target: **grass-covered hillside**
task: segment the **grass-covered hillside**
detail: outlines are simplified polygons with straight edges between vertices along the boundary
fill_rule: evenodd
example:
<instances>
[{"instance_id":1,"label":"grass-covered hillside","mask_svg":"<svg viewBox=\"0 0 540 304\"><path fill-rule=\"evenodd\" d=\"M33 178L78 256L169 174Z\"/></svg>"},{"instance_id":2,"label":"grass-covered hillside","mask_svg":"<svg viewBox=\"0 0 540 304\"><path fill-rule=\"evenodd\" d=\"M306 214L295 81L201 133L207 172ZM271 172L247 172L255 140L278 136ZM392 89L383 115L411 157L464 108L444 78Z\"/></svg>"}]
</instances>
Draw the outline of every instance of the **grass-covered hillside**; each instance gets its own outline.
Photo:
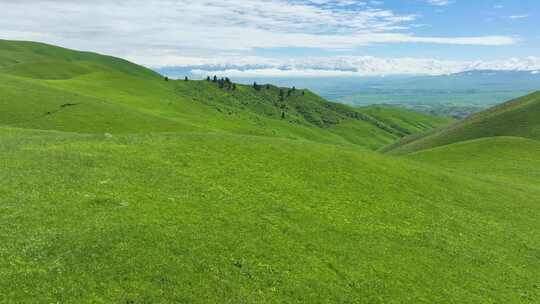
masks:
<instances>
[{"instance_id":1,"label":"grass-covered hillside","mask_svg":"<svg viewBox=\"0 0 540 304\"><path fill-rule=\"evenodd\" d=\"M67 79L99 71L118 71L133 76L149 79L156 78L160 78L160 75L150 70L118 58L87 52L76 51L40 43L0 40L0 72L8 74L38 79Z\"/></svg>"},{"instance_id":2,"label":"grass-covered hillside","mask_svg":"<svg viewBox=\"0 0 540 304\"><path fill-rule=\"evenodd\" d=\"M14 127L92 133L173 132L230 132L243 134L305 139L329 143L358 144L375 150L409 133L408 124L389 122L380 117L375 118L367 112L342 105L328 102L307 90L284 88L267 85L248 86L218 81L167 81L156 73L123 60L91 53L73 51L39 43L0 41L0 124ZM422 117L429 122L418 125L413 131L425 130L445 123L447 121L427 116ZM403 111L405 115L413 115Z\"/></svg>"},{"instance_id":3,"label":"grass-covered hillside","mask_svg":"<svg viewBox=\"0 0 540 304\"><path fill-rule=\"evenodd\" d=\"M405 138L396 144L385 149L391 153L402 154L469 140L499 136L512 136L540 140L540 91L532 94L513 100L472 116L464 120L451 125L440 130L429 132L422 136L414 136Z\"/></svg>"},{"instance_id":4,"label":"grass-covered hillside","mask_svg":"<svg viewBox=\"0 0 540 304\"><path fill-rule=\"evenodd\" d=\"M450 124L453 120L450 118L425 115L417 112L407 111L394 106L377 105L368 106L359 108L361 112L370 116L399 131L404 135L419 134L428 130L432 130Z\"/></svg>"},{"instance_id":5,"label":"grass-covered hillside","mask_svg":"<svg viewBox=\"0 0 540 304\"><path fill-rule=\"evenodd\" d=\"M496 179L512 184L540 189L540 170L534 169L540 167L540 141L517 137L490 137L456 143L431 149L421 151L407 155L408 158L423 162L437 165L457 172L469 174L477 178L488 179Z\"/></svg>"},{"instance_id":6,"label":"grass-covered hillside","mask_svg":"<svg viewBox=\"0 0 540 304\"><path fill-rule=\"evenodd\" d=\"M540 220L540 190L440 169L434 170L432 165L397 159L355 148L276 138L217 134L120 135L111 137L2 128L0 132L3 168L0 172L1 271L0 289L6 303L419 303L536 303L540 298L537 280L540 267L540 236L534 228Z\"/></svg>"},{"instance_id":7,"label":"grass-covered hillside","mask_svg":"<svg viewBox=\"0 0 540 304\"><path fill-rule=\"evenodd\" d=\"M0 260L0 303L456 303L540 303L540 235L535 228L540 221L540 156L538 141L511 137L488 139L447 146L398 158L373 151L406 135L441 126L449 121L383 107L353 108L328 102L306 90L262 85L255 87L217 81L168 81L150 71L121 60L39 44L0 41Z\"/></svg>"}]
</instances>

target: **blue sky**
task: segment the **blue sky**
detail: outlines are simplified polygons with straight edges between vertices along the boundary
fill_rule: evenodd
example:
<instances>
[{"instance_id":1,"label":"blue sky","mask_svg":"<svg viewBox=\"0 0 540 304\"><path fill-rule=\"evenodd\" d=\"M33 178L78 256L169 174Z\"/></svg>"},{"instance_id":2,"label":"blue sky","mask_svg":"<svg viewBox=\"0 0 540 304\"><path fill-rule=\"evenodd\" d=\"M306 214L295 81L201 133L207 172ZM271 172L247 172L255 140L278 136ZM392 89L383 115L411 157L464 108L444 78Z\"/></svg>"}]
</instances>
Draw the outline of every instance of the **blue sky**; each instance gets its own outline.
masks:
<instances>
[{"instance_id":1,"label":"blue sky","mask_svg":"<svg viewBox=\"0 0 540 304\"><path fill-rule=\"evenodd\" d=\"M427 25L414 29L415 33L420 36L478 36L499 35L519 38L520 41L512 45L496 47L484 46L451 46L429 45L418 48L413 45L407 45L393 49L388 48L387 51L390 56L394 56L403 52L412 53L418 56L440 56L450 59L464 59L468 60L504 58L537 55L540 48L540 26L539 15L540 1L534 0L505 0L501 1L485 0L477 0L463 1L455 0L444 6L438 6L422 5L421 1L386 1L387 5L393 6L396 12L408 12L413 9L422 16L417 23ZM407 5L408 2L415 2L417 5ZM380 47L373 51L381 51Z\"/></svg>"},{"instance_id":2,"label":"blue sky","mask_svg":"<svg viewBox=\"0 0 540 304\"><path fill-rule=\"evenodd\" d=\"M360 0L154 0L96 1L71 0L0 0L0 38L9 39L42 41L72 48L96 51L126 58L149 67L177 66L205 74L205 70L222 70L229 73L261 73L267 75L311 75L436 74L456 72L468 69L540 69L540 29L539 16L540 0Z\"/></svg>"},{"instance_id":3,"label":"blue sky","mask_svg":"<svg viewBox=\"0 0 540 304\"><path fill-rule=\"evenodd\" d=\"M362 46L346 51L336 51L324 49L295 48L257 49L256 53L266 56L301 56L307 54L312 55L317 54L321 56L364 55L391 57L424 57L460 60L505 59L511 57L519 57L539 55L540 45L540 1L534 0L473 0L461 0L433 2L422 0L388 0L372 7L383 9L388 9L399 15L415 15L415 19L403 24L406 28L398 32L412 33L417 36L432 37L504 36L516 38L516 43L494 47L490 45L485 46L471 45L405 43L380 43ZM349 9L364 10L365 6L353 6Z\"/></svg>"}]
</instances>

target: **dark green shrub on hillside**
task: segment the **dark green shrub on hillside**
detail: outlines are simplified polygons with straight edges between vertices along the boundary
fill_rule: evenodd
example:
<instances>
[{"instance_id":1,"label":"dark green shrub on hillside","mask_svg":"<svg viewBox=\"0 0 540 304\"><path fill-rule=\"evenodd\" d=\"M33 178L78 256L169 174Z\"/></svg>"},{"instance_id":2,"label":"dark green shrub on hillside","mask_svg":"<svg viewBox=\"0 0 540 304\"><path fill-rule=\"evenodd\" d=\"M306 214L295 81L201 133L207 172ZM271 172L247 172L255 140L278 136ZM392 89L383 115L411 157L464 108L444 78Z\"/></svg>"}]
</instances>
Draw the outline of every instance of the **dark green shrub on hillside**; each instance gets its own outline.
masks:
<instances>
[{"instance_id":1,"label":"dark green shrub on hillside","mask_svg":"<svg viewBox=\"0 0 540 304\"><path fill-rule=\"evenodd\" d=\"M328 126L335 125L340 123L340 120L338 116L333 114L334 113L323 113L323 115L321 117L324 126Z\"/></svg>"},{"instance_id":2,"label":"dark green shrub on hillside","mask_svg":"<svg viewBox=\"0 0 540 304\"><path fill-rule=\"evenodd\" d=\"M324 124L319 117L318 117L313 113L312 112L310 108L303 104L300 104L296 105L296 111L308 122L316 126L320 127L324 127Z\"/></svg>"}]
</instances>

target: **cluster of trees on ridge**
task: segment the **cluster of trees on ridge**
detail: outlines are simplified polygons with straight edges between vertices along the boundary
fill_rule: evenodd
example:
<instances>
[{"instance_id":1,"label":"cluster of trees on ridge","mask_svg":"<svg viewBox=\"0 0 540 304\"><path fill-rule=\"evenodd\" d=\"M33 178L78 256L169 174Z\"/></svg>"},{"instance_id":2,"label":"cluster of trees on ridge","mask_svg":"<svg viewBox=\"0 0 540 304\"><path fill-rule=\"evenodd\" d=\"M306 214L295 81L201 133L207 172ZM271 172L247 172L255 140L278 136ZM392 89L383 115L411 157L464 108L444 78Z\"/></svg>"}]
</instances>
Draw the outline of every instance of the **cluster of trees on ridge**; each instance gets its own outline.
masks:
<instances>
[{"instance_id":1,"label":"cluster of trees on ridge","mask_svg":"<svg viewBox=\"0 0 540 304\"><path fill-rule=\"evenodd\" d=\"M286 115L287 107L284 103L286 98L291 97L296 92L300 91L302 96L306 95L304 90L298 90L297 90L295 86L291 88L279 88L279 96L280 108L282 111L281 118L284 119ZM229 90L236 91L237 88L235 83L230 80L230 78L226 77L218 78L215 74L213 77L207 76L206 81L209 82L216 83L220 89L224 89ZM269 90L273 87L270 84L262 85L257 84L255 81L252 86L255 91L260 91L264 89ZM164 81L170 81L169 77L164 76ZM189 77L185 76L184 81L189 81Z\"/></svg>"},{"instance_id":2,"label":"cluster of trees on ridge","mask_svg":"<svg viewBox=\"0 0 540 304\"><path fill-rule=\"evenodd\" d=\"M209 75L206 79L206 81L210 82L217 83L220 89L224 89L236 91L236 84L231 81L228 77L218 79L218 77L214 75L212 79L211 79Z\"/></svg>"},{"instance_id":3,"label":"cluster of trees on ridge","mask_svg":"<svg viewBox=\"0 0 540 304\"><path fill-rule=\"evenodd\" d=\"M233 90L236 90L236 84L229 79L231 78L226 77L218 78L215 74L213 77L207 76L206 81L216 83L218 84L220 88L224 88ZM271 87L271 84L261 85L257 84L257 82L253 82L253 87L256 91L260 91L264 86L268 91ZM286 96L289 97L298 90L296 88L294 85L292 88L287 89L287 93ZM285 92L283 88L280 88L279 97L280 97L280 101L284 101L285 97ZM189 77L185 76L184 81L189 81ZM170 81L169 77L164 77L165 81ZM305 95L305 91L301 90L302 95Z\"/></svg>"}]
</instances>

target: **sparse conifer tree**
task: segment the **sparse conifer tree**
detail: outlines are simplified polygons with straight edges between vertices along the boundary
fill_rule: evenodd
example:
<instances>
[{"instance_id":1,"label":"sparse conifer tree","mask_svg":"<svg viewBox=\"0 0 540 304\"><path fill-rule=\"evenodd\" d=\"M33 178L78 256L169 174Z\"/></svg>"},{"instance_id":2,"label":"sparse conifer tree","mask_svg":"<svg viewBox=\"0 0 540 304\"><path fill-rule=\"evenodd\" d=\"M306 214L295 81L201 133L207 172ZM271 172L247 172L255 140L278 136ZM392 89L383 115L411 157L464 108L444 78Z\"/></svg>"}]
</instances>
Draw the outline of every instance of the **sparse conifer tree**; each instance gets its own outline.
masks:
<instances>
[{"instance_id":1,"label":"sparse conifer tree","mask_svg":"<svg viewBox=\"0 0 540 304\"><path fill-rule=\"evenodd\" d=\"M214 83L218 81L218 79L216 75L214 75L213 80Z\"/></svg>"},{"instance_id":2,"label":"sparse conifer tree","mask_svg":"<svg viewBox=\"0 0 540 304\"><path fill-rule=\"evenodd\" d=\"M209 77L208 75L206 80L209 82L211 81L210 75Z\"/></svg>"},{"instance_id":3,"label":"sparse conifer tree","mask_svg":"<svg viewBox=\"0 0 540 304\"><path fill-rule=\"evenodd\" d=\"M188 82L187 81L189 80L187 76L186 75L184 81Z\"/></svg>"}]
</instances>

